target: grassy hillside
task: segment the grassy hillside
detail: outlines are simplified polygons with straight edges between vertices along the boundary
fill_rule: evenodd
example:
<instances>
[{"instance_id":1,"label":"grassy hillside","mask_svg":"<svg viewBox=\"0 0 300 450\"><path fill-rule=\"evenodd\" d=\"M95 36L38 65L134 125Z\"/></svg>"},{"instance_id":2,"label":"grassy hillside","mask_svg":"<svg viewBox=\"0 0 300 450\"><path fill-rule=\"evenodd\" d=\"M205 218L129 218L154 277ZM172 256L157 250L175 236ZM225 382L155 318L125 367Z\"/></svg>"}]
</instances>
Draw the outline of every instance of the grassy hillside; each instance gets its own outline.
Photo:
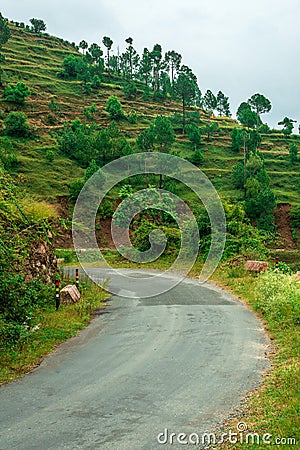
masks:
<instances>
[{"instance_id":1,"label":"grassy hillside","mask_svg":"<svg viewBox=\"0 0 300 450\"><path fill-rule=\"evenodd\" d=\"M68 81L57 78L57 74L65 57L70 54L77 54L76 49L69 43L57 38L45 35L40 36L11 25L12 37L4 47L5 58L4 71L4 79L5 83L25 81L33 92L22 109L28 116L30 125L35 131L35 138L31 140L13 139L14 144L20 163L16 171L27 176L27 185L31 192L39 196L50 198L68 193L68 185L75 179L82 176L83 170L59 152L53 132L62 126L63 122L78 117L84 121L84 108L95 103L97 107L96 120L99 127L107 125L110 121L104 107L110 95L117 95L126 113L135 110L139 116L138 123L133 125L124 120L120 125L127 138L132 141L158 114L169 115L182 109L180 104L170 100L164 103L144 102L141 95L134 101L125 100L120 80L105 82L105 77L100 90L90 95L84 95L81 81ZM288 158L288 146L297 139L298 135L287 139L279 132L263 135L263 141L260 150L264 153L266 166L271 179L271 186L277 195L279 202L296 204L300 195L299 162L292 166ZM216 117L212 119L218 122L220 130L208 143L204 137L201 151L205 158L202 169L210 178L223 197L235 199L239 193L232 189L231 176L232 168L241 157L230 149L230 131L238 125L233 119ZM184 157L191 155L192 148L186 137L178 135L173 149ZM57 123L52 124L48 104L52 98L58 103ZM1 119L5 118L12 106L0 100ZM50 164L44 159L47 149L55 150L55 161ZM201 119L207 122L207 115L201 110Z\"/></svg>"}]
</instances>

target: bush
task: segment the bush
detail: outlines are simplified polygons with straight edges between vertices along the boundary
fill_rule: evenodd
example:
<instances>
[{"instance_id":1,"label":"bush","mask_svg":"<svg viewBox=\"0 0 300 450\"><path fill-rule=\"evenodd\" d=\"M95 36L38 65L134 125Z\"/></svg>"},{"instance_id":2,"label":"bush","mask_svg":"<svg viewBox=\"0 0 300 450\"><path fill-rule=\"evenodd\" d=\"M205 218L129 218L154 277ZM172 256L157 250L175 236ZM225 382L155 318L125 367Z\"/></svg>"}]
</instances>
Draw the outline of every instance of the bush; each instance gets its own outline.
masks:
<instances>
[{"instance_id":1,"label":"bush","mask_svg":"<svg viewBox=\"0 0 300 450\"><path fill-rule=\"evenodd\" d=\"M128 117L128 121L132 124L136 124L138 121L138 116L136 112L137 111L131 110L129 115Z\"/></svg>"},{"instance_id":2,"label":"bush","mask_svg":"<svg viewBox=\"0 0 300 450\"><path fill-rule=\"evenodd\" d=\"M51 150L47 150L45 157L46 161L50 163L52 163L54 160L54 152Z\"/></svg>"},{"instance_id":3,"label":"bush","mask_svg":"<svg viewBox=\"0 0 300 450\"><path fill-rule=\"evenodd\" d=\"M5 120L4 122L5 124L5 131L8 136L17 137L29 137L30 133L30 129L28 124L27 123L27 117L24 113L20 112L11 112Z\"/></svg>"},{"instance_id":4,"label":"bush","mask_svg":"<svg viewBox=\"0 0 300 450\"><path fill-rule=\"evenodd\" d=\"M136 84L132 81L129 83L125 84L124 88L124 92L125 98L130 100L131 99L135 99L137 95L138 92Z\"/></svg>"},{"instance_id":5,"label":"bush","mask_svg":"<svg viewBox=\"0 0 300 450\"><path fill-rule=\"evenodd\" d=\"M123 118L124 118L124 113L122 109L122 106L120 102L116 96L111 96L107 101L105 109L109 114L112 120L119 120Z\"/></svg>"},{"instance_id":6,"label":"bush","mask_svg":"<svg viewBox=\"0 0 300 450\"><path fill-rule=\"evenodd\" d=\"M272 319L285 328L286 326L300 325L300 305L299 301L300 291L299 287L292 276L287 275L280 273L274 273L270 272L260 276L260 280L257 294L256 308L266 316Z\"/></svg>"},{"instance_id":7,"label":"bush","mask_svg":"<svg viewBox=\"0 0 300 450\"><path fill-rule=\"evenodd\" d=\"M77 179L70 185L69 190L69 194L72 199L77 200L78 197L80 193L83 188L84 184L84 180L82 179Z\"/></svg>"},{"instance_id":8,"label":"bush","mask_svg":"<svg viewBox=\"0 0 300 450\"><path fill-rule=\"evenodd\" d=\"M60 78L80 79L81 78L88 72L88 68L86 63L82 57L77 57L74 55L68 55L63 61L62 66L63 70L59 73Z\"/></svg>"},{"instance_id":9,"label":"bush","mask_svg":"<svg viewBox=\"0 0 300 450\"><path fill-rule=\"evenodd\" d=\"M19 104L24 104L26 99L30 94L31 93L28 87L25 83L21 82L20 82L15 85L10 85L5 88L4 93L4 100L8 102L11 102Z\"/></svg>"},{"instance_id":10,"label":"bush","mask_svg":"<svg viewBox=\"0 0 300 450\"><path fill-rule=\"evenodd\" d=\"M112 201L106 200L104 199L101 203L98 209L98 212L101 218L101 219L105 219L110 218L113 216L114 212L115 211L112 203L110 202Z\"/></svg>"}]
</instances>

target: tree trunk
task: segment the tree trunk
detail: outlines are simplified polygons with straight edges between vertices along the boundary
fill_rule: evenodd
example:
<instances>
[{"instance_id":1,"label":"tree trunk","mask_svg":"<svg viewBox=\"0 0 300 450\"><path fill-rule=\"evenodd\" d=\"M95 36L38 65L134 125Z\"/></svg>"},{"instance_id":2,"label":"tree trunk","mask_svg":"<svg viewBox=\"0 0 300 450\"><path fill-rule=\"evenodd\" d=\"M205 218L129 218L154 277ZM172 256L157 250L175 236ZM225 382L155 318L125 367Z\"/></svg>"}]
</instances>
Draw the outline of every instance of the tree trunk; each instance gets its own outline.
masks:
<instances>
[{"instance_id":1,"label":"tree trunk","mask_svg":"<svg viewBox=\"0 0 300 450\"><path fill-rule=\"evenodd\" d=\"M110 79L110 55L109 48L107 52L108 64L108 71L109 81Z\"/></svg>"},{"instance_id":2,"label":"tree trunk","mask_svg":"<svg viewBox=\"0 0 300 450\"><path fill-rule=\"evenodd\" d=\"M246 200L246 180L247 182L246 177L246 138L244 135L244 144L243 148L244 154L244 200Z\"/></svg>"},{"instance_id":3,"label":"tree trunk","mask_svg":"<svg viewBox=\"0 0 300 450\"><path fill-rule=\"evenodd\" d=\"M185 116L186 107L185 102L185 98L183 95L182 100L182 108L183 108L182 110L183 114L182 123L183 127L182 132L183 136L185 133L185 121L186 123Z\"/></svg>"}]
</instances>

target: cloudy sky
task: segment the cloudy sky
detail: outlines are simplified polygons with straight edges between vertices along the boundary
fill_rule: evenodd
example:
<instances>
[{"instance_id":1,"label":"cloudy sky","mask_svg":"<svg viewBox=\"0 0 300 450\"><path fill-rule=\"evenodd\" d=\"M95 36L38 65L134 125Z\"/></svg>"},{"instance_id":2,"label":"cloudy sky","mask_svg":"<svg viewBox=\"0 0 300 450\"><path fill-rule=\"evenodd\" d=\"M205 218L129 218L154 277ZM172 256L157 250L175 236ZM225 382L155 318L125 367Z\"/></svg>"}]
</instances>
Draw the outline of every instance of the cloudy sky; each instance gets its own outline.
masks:
<instances>
[{"instance_id":1,"label":"cloudy sky","mask_svg":"<svg viewBox=\"0 0 300 450\"><path fill-rule=\"evenodd\" d=\"M207 88L215 92L221 90L230 97L232 109L235 112L238 105L256 92L262 93L272 101L272 112L262 118L272 126L276 126L277 122L286 116L300 121L300 79L299 75L300 15L300 0L253 0L249 1L235 0L153 0L65 0L1 0L1 11L4 16L14 20L28 22L31 17L42 18L46 23L48 32L77 43L82 39L92 42L101 43L103 35L108 35L113 39L115 48L119 45L123 49L125 39L130 36L134 39L134 45L140 53L145 46L151 49L156 42L162 45L164 51L175 49L183 55L184 63L192 68L198 77L200 88L203 93Z\"/></svg>"}]
</instances>

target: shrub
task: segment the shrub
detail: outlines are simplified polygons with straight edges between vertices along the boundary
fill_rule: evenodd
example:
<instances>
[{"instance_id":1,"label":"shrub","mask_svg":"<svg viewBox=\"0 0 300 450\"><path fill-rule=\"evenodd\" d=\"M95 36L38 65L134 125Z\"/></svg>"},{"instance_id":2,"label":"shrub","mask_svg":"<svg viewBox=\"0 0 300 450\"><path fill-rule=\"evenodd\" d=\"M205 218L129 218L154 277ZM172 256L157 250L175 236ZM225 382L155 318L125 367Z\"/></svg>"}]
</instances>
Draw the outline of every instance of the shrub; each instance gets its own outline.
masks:
<instances>
[{"instance_id":1,"label":"shrub","mask_svg":"<svg viewBox=\"0 0 300 450\"><path fill-rule=\"evenodd\" d=\"M30 129L28 124L27 123L27 117L24 113L20 112L11 112L5 120L4 122L5 124L5 131L8 136L17 137L29 137L30 133Z\"/></svg>"},{"instance_id":2,"label":"shrub","mask_svg":"<svg viewBox=\"0 0 300 450\"><path fill-rule=\"evenodd\" d=\"M111 218L113 215L115 210L113 205L109 200L105 199L101 202L101 203L98 209L98 212L101 218L104 219Z\"/></svg>"},{"instance_id":3,"label":"shrub","mask_svg":"<svg viewBox=\"0 0 300 450\"><path fill-rule=\"evenodd\" d=\"M137 95L138 92L136 84L132 81L129 83L125 84L124 89L124 94L126 99L135 99Z\"/></svg>"},{"instance_id":4,"label":"shrub","mask_svg":"<svg viewBox=\"0 0 300 450\"><path fill-rule=\"evenodd\" d=\"M120 102L116 96L111 96L107 101L105 109L109 114L112 120L119 120L123 118L124 118L124 113L122 109L122 106Z\"/></svg>"},{"instance_id":5,"label":"shrub","mask_svg":"<svg viewBox=\"0 0 300 450\"><path fill-rule=\"evenodd\" d=\"M53 150L49 150L51 149L47 150L45 157L46 161L50 163L52 163L54 160L54 154Z\"/></svg>"},{"instance_id":6,"label":"shrub","mask_svg":"<svg viewBox=\"0 0 300 450\"><path fill-rule=\"evenodd\" d=\"M283 327L300 324L300 305L299 301L300 291L299 287L292 276L280 273L269 272L260 276L260 281L257 290L257 295L256 308L265 315L275 321Z\"/></svg>"},{"instance_id":7,"label":"shrub","mask_svg":"<svg viewBox=\"0 0 300 450\"><path fill-rule=\"evenodd\" d=\"M62 78L69 78L73 79L80 78L89 71L86 63L82 57L77 57L74 55L68 55L63 61L62 66L63 70L58 74Z\"/></svg>"},{"instance_id":8,"label":"shrub","mask_svg":"<svg viewBox=\"0 0 300 450\"><path fill-rule=\"evenodd\" d=\"M24 104L26 99L30 94L31 93L28 87L25 83L21 82L20 82L15 85L10 85L5 88L4 93L4 100L8 102L11 102L19 104Z\"/></svg>"},{"instance_id":9,"label":"shrub","mask_svg":"<svg viewBox=\"0 0 300 450\"><path fill-rule=\"evenodd\" d=\"M136 124L138 121L138 116L136 112L137 111L131 110L129 115L128 117L128 121L132 124Z\"/></svg>"},{"instance_id":10,"label":"shrub","mask_svg":"<svg viewBox=\"0 0 300 450\"><path fill-rule=\"evenodd\" d=\"M69 194L72 199L77 200L78 197L84 185L84 180L82 179L78 179L71 183L71 184L69 188Z\"/></svg>"}]
</instances>

